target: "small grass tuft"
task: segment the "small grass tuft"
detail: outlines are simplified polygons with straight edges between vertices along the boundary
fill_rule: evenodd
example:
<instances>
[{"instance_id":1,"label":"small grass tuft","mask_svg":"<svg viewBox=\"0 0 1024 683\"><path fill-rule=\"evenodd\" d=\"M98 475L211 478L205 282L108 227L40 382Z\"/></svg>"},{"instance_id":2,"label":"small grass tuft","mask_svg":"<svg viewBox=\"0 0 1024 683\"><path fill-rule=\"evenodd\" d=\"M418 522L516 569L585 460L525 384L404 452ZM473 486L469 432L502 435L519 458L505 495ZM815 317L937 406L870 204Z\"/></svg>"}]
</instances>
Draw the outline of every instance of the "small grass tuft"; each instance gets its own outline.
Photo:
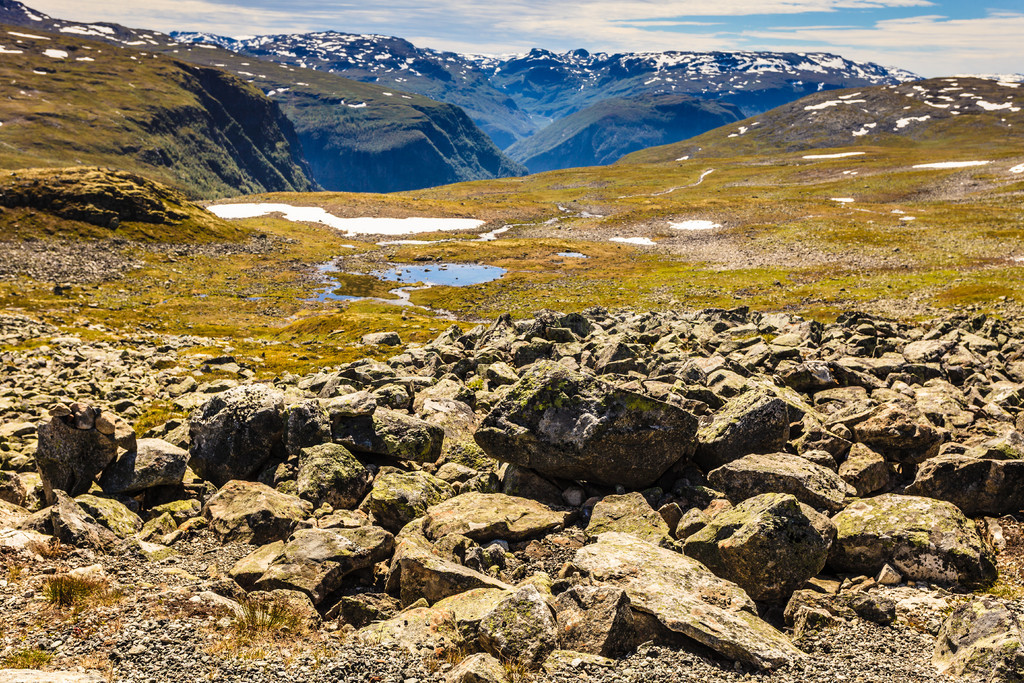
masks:
<instances>
[{"instance_id":1,"label":"small grass tuft","mask_svg":"<svg viewBox=\"0 0 1024 683\"><path fill-rule=\"evenodd\" d=\"M0 668L9 669L40 669L50 663L53 658L52 654L43 650L33 648L16 651L5 656L0 662Z\"/></svg>"},{"instance_id":2,"label":"small grass tuft","mask_svg":"<svg viewBox=\"0 0 1024 683\"><path fill-rule=\"evenodd\" d=\"M104 600L112 595L105 582L97 579L67 575L59 575L47 579L43 587L43 595L48 602L60 608L81 608L96 600Z\"/></svg>"},{"instance_id":3,"label":"small grass tuft","mask_svg":"<svg viewBox=\"0 0 1024 683\"><path fill-rule=\"evenodd\" d=\"M233 625L236 635L242 640L287 633L292 634L300 632L306 625L304 617L286 601L252 597L246 597L239 600L239 607Z\"/></svg>"}]
</instances>

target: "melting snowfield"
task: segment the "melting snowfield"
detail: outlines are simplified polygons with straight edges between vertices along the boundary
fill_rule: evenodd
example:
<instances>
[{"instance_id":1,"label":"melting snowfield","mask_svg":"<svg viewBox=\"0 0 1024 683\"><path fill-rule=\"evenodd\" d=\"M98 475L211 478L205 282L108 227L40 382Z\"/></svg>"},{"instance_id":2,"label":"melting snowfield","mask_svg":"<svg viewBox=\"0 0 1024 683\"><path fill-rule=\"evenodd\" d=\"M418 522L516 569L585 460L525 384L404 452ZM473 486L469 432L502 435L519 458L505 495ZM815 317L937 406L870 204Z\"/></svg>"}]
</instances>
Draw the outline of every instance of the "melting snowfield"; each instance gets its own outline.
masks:
<instances>
[{"instance_id":1,"label":"melting snowfield","mask_svg":"<svg viewBox=\"0 0 1024 683\"><path fill-rule=\"evenodd\" d=\"M1020 164L1009 169L1009 173L1016 174L1024 173L1024 164Z\"/></svg>"},{"instance_id":2,"label":"melting snowfield","mask_svg":"<svg viewBox=\"0 0 1024 683\"><path fill-rule=\"evenodd\" d=\"M992 162L988 161L951 161L949 162L938 162L914 165L913 168L918 169L946 169L983 166Z\"/></svg>"},{"instance_id":3,"label":"melting snowfield","mask_svg":"<svg viewBox=\"0 0 1024 683\"><path fill-rule=\"evenodd\" d=\"M655 246L656 244L653 240L643 237L612 237L609 241L621 243L645 246Z\"/></svg>"},{"instance_id":4,"label":"melting snowfield","mask_svg":"<svg viewBox=\"0 0 1024 683\"><path fill-rule=\"evenodd\" d=\"M410 217L402 219L365 217L355 218L339 218L319 207L296 207L285 204L259 203L261 204L228 204L212 206L208 209L220 218L229 219L255 218L279 212L288 221L320 223L344 232L348 235L404 235L440 231L472 230L484 225L485 221L475 219Z\"/></svg>"},{"instance_id":5,"label":"melting snowfield","mask_svg":"<svg viewBox=\"0 0 1024 683\"><path fill-rule=\"evenodd\" d=\"M709 230L722 227L722 225L709 220L688 220L680 222L672 222L669 224L670 228L678 230L692 231Z\"/></svg>"},{"instance_id":6,"label":"melting snowfield","mask_svg":"<svg viewBox=\"0 0 1024 683\"><path fill-rule=\"evenodd\" d=\"M808 160L835 159L847 157L858 156L866 154L866 152L860 151L848 152L829 154L819 154L805 155L801 158Z\"/></svg>"}]
</instances>

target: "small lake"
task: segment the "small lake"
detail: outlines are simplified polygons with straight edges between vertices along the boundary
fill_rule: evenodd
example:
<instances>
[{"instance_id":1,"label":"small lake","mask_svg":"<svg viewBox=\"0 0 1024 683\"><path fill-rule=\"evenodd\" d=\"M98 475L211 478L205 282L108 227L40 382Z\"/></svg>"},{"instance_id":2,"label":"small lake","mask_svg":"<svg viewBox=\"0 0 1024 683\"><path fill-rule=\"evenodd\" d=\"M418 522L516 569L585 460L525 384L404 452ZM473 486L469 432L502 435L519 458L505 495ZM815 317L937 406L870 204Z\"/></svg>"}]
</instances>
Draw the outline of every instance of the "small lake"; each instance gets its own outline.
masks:
<instances>
[{"instance_id":1,"label":"small lake","mask_svg":"<svg viewBox=\"0 0 1024 683\"><path fill-rule=\"evenodd\" d=\"M494 281L506 274L507 270L499 267L476 264L431 264L427 265L391 264L386 268L371 271L367 274L383 282L394 282L406 285L388 291L397 299L385 299L380 297L351 295L336 293L342 283L331 274L340 271L334 262L319 266L318 270L324 281L325 287L317 291L314 297L316 301L376 301L404 306L411 306L410 297L411 292L430 288L436 286L469 286Z\"/></svg>"},{"instance_id":2,"label":"small lake","mask_svg":"<svg viewBox=\"0 0 1024 683\"><path fill-rule=\"evenodd\" d=\"M565 258L569 258L586 259L590 257L582 253L578 252L558 252L554 255Z\"/></svg>"}]
</instances>

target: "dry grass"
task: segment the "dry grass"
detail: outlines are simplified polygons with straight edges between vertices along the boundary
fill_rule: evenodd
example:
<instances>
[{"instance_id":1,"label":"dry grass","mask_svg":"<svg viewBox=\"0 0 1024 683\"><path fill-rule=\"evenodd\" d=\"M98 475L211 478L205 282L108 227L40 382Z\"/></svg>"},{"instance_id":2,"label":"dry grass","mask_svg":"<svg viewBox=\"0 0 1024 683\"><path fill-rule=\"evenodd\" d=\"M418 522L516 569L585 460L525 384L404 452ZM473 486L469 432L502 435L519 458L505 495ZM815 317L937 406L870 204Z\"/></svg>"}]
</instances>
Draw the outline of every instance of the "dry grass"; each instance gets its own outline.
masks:
<instances>
[{"instance_id":1,"label":"dry grass","mask_svg":"<svg viewBox=\"0 0 1024 683\"><path fill-rule=\"evenodd\" d=\"M43 650L33 648L15 651L5 656L0 662L0 668L9 669L40 669L50 663L53 658L52 654Z\"/></svg>"},{"instance_id":2,"label":"dry grass","mask_svg":"<svg viewBox=\"0 0 1024 683\"><path fill-rule=\"evenodd\" d=\"M107 582L99 579L68 575L57 575L46 580L43 585L42 594L48 602L58 608L79 610L91 606L116 603L122 596L121 592L110 589Z\"/></svg>"}]
</instances>

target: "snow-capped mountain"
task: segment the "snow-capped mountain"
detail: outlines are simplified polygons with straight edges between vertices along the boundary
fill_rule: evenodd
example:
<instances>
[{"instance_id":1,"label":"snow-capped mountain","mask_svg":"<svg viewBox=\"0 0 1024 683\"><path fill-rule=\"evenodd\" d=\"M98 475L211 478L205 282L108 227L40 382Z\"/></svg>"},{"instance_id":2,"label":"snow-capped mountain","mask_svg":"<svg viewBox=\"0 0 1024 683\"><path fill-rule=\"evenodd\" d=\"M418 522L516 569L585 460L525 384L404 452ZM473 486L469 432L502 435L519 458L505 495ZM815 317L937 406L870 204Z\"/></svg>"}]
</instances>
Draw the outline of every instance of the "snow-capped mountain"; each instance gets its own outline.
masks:
<instances>
[{"instance_id":1,"label":"snow-capped mountain","mask_svg":"<svg viewBox=\"0 0 1024 683\"><path fill-rule=\"evenodd\" d=\"M494 56L461 54L420 48L403 39L384 36L325 32L317 33L270 35L236 39L197 33L174 33L179 41L216 44L244 54L313 69L331 71L359 80L390 85L462 106L500 146L508 146L555 121L609 98L634 97L643 94L684 94L736 104L745 115L753 115L819 90L896 83L917 79L913 73L855 61L825 53L733 52L590 53L582 49L560 54L537 48L525 54Z\"/></svg>"}]
</instances>

